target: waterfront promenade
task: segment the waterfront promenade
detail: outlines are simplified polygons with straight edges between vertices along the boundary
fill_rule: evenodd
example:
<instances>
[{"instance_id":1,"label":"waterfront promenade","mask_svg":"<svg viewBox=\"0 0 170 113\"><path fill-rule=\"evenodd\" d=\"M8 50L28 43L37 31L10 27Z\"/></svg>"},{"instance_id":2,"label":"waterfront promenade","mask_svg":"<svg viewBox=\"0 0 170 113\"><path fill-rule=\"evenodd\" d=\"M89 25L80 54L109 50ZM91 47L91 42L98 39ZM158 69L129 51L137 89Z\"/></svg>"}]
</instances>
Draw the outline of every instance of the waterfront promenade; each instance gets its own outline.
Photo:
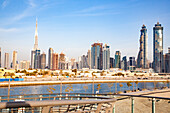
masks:
<instances>
[{"instance_id":1,"label":"waterfront promenade","mask_svg":"<svg viewBox=\"0 0 170 113\"><path fill-rule=\"evenodd\" d=\"M148 80L144 79L129 79L127 78L128 79L123 78L125 79L120 78L112 79L111 78L107 79L108 78L100 79L91 79L93 78L87 79L89 78L83 79L84 78L80 79L67 79L69 78L63 79L54 79L50 78L52 79L47 78L49 79L42 78L44 79L28 79L24 81L10 81L10 86L26 86L43 85L47 85L68 84L78 84L95 83L119 83L136 82L162 82L169 83L170 81L169 79L146 79ZM0 82L0 87L7 87L9 86L9 82L7 81L5 82Z\"/></svg>"}]
</instances>

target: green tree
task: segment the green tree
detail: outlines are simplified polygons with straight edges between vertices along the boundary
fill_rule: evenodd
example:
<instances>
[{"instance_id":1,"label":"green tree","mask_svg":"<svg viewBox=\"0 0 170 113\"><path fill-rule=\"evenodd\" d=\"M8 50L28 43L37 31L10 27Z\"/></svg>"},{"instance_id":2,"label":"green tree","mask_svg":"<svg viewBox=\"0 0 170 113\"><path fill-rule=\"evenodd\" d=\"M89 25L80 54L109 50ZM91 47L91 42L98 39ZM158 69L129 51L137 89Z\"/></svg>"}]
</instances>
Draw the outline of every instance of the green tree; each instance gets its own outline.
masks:
<instances>
[{"instance_id":1,"label":"green tree","mask_svg":"<svg viewBox=\"0 0 170 113\"><path fill-rule=\"evenodd\" d=\"M109 83L107 84L110 90L109 94L110 93L111 95L111 89L113 85L113 83Z\"/></svg>"},{"instance_id":2,"label":"green tree","mask_svg":"<svg viewBox=\"0 0 170 113\"><path fill-rule=\"evenodd\" d=\"M120 83L119 85L120 87L120 92L121 90L121 89L123 86L124 85Z\"/></svg>"},{"instance_id":3,"label":"green tree","mask_svg":"<svg viewBox=\"0 0 170 113\"><path fill-rule=\"evenodd\" d=\"M135 80L136 86L136 90L137 92L138 83L140 82L136 81Z\"/></svg>"},{"instance_id":4,"label":"green tree","mask_svg":"<svg viewBox=\"0 0 170 113\"><path fill-rule=\"evenodd\" d=\"M68 84L70 85L66 85L68 86L65 90L65 92L69 92L70 94L70 91L74 91L73 90L72 84Z\"/></svg>"},{"instance_id":5,"label":"green tree","mask_svg":"<svg viewBox=\"0 0 170 113\"><path fill-rule=\"evenodd\" d=\"M130 86L132 86L131 81L130 81L128 82L127 83L128 88L129 86L129 90L130 90Z\"/></svg>"}]
</instances>

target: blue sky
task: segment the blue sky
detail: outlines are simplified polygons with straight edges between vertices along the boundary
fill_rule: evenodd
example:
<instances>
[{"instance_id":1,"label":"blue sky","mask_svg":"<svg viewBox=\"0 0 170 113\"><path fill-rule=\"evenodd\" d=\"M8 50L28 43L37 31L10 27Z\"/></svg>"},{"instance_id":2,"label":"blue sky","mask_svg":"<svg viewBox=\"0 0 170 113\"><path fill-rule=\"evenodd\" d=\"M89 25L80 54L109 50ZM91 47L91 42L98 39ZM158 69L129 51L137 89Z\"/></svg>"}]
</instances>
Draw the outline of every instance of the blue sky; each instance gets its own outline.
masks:
<instances>
[{"instance_id":1,"label":"blue sky","mask_svg":"<svg viewBox=\"0 0 170 113\"><path fill-rule=\"evenodd\" d=\"M39 48L47 54L49 47L52 47L56 53L64 52L69 58L76 57L86 54L92 43L99 41L100 42L109 44L111 48L111 56L114 56L116 50L120 50L122 55L133 56L137 57L139 46L140 30L143 24L145 24L148 30L148 44L149 60L152 60L153 40L153 27L158 20L164 28L164 53L167 52L167 49L170 44L170 4L170 0L0 0L0 46L2 49L2 58L5 52L9 52L11 57L13 49L14 50L18 51L18 60L30 60L30 54L34 44L34 35L35 31L36 17L38 18L38 28ZM9 59L12 60L12 57Z\"/></svg>"}]
</instances>

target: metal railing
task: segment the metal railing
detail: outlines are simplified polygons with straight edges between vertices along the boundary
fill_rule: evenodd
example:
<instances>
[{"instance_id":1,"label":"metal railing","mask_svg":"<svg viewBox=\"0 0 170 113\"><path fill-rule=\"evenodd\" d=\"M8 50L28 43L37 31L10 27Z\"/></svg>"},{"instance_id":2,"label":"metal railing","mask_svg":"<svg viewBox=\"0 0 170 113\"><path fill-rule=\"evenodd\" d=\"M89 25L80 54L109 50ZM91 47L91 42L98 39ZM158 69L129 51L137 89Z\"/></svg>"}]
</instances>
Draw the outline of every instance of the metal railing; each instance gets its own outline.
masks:
<instances>
[{"instance_id":1,"label":"metal railing","mask_svg":"<svg viewBox=\"0 0 170 113\"><path fill-rule=\"evenodd\" d=\"M167 104L169 104L170 106L170 98L164 97L146 96L149 94L153 94L153 92L147 94L140 95L126 94L95 94L75 93L66 93L46 94L42 94L16 95L11 95L9 99L8 96L1 96L0 99L1 103L0 104L0 109L7 109L5 110L12 111L16 111L19 109L15 109L16 107L22 109L24 113L27 111L32 112L43 112L41 113L50 112L61 112L59 113L66 112L70 112L81 113L85 112L96 113L102 112L103 113L107 113L111 112L115 113L115 111L116 107L114 103L117 101L123 101L130 98L131 102L130 111L128 112L134 113L135 99L140 98L146 99L150 101L151 101L151 107L152 113L155 113L156 110L155 103L161 100L166 100ZM164 91L160 92L154 92L155 93L163 93L170 92L170 91Z\"/></svg>"}]
</instances>

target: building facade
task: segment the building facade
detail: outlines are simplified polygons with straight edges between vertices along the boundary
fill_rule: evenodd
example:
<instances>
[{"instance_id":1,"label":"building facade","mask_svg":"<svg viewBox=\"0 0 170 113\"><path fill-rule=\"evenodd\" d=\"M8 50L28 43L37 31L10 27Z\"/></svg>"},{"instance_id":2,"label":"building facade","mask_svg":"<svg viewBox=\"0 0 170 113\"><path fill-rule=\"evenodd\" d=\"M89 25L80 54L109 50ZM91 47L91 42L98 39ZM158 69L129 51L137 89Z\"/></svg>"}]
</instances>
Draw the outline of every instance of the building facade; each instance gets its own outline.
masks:
<instances>
[{"instance_id":1,"label":"building facade","mask_svg":"<svg viewBox=\"0 0 170 113\"><path fill-rule=\"evenodd\" d=\"M40 69L41 67L41 60L40 49L36 49L35 52L35 62L34 69Z\"/></svg>"},{"instance_id":2,"label":"building facade","mask_svg":"<svg viewBox=\"0 0 170 113\"><path fill-rule=\"evenodd\" d=\"M53 58L53 49L51 48L49 48L48 59L48 69L52 69L52 61L53 63L52 59L53 60L52 56Z\"/></svg>"},{"instance_id":3,"label":"building facade","mask_svg":"<svg viewBox=\"0 0 170 113\"><path fill-rule=\"evenodd\" d=\"M4 68L10 69L9 68L9 53L5 53L4 64Z\"/></svg>"},{"instance_id":4,"label":"building facade","mask_svg":"<svg viewBox=\"0 0 170 113\"><path fill-rule=\"evenodd\" d=\"M103 48L103 70L110 69L110 45L109 47L106 43Z\"/></svg>"},{"instance_id":5,"label":"building facade","mask_svg":"<svg viewBox=\"0 0 170 113\"><path fill-rule=\"evenodd\" d=\"M128 69L131 70L135 70L136 68L136 64L135 57L129 57L128 65Z\"/></svg>"},{"instance_id":6,"label":"building facade","mask_svg":"<svg viewBox=\"0 0 170 113\"><path fill-rule=\"evenodd\" d=\"M102 45L104 44L100 43L95 43L91 45L91 69L98 69L102 70L103 66L102 65L103 61L101 60L103 59L102 54Z\"/></svg>"},{"instance_id":7,"label":"building facade","mask_svg":"<svg viewBox=\"0 0 170 113\"><path fill-rule=\"evenodd\" d=\"M46 54L43 52L41 55L41 69L45 69L46 67Z\"/></svg>"},{"instance_id":8,"label":"building facade","mask_svg":"<svg viewBox=\"0 0 170 113\"><path fill-rule=\"evenodd\" d=\"M1 59L2 61L1 56L1 47L0 50L0 69L2 65L1 64Z\"/></svg>"},{"instance_id":9,"label":"building facade","mask_svg":"<svg viewBox=\"0 0 170 113\"><path fill-rule=\"evenodd\" d=\"M140 45L137 61L137 67L139 68L143 68L144 69L148 68L148 60L147 62L148 56L148 39L147 30L145 25L143 25L141 31L140 29L141 33L140 38L139 43L140 41Z\"/></svg>"},{"instance_id":10,"label":"building facade","mask_svg":"<svg viewBox=\"0 0 170 113\"><path fill-rule=\"evenodd\" d=\"M13 69L17 69L17 51L13 51L13 55L12 66Z\"/></svg>"},{"instance_id":11,"label":"building facade","mask_svg":"<svg viewBox=\"0 0 170 113\"><path fill-rule=\"evenodd\" d=\"M170 73L170 46L168 49L168 54L167 52L164 56L164 73Z\"/></svg>"},{"instance_id":12,"label":"building facade","mask_svg":"<svg viewBox=\"0 0 170 113\"><path fill-rule=\"evenodd\" d=\"M153 67L155 72L159 73L163 72L163 27L159 23L158 21L156 25L155 23L155 27L153 29Z\"/></svg>"},{"instance_id":13,"label":"building facade","mask_svg":"<svg viewBox=\"0 0 170 113\"><path fill-rule=\"evenodd\" d=\"M65 70L67 66L66 63L66 61L65 54L61 52L59 58L59 69Z\"/></svg>"},{"instance_id":14,"label":"building facade","mask_svg":"<svg viewBox=\"0 0 170 113\"><path fill-rule=\"evenodd\" d=\"M23 60L25 61L20 61L20 69L29 69L30 65L30 61L27 61Z\"/></svg>"},{"instance_id":15,"label":"building facade","mask_svg":"<svg viewBox=\"0 0 170 113\"><path fill-rule=\"evenodd\" d=\"M121 55L120 51L116 51L115 56L115 68L121 68L121 61L120 58L121 60Z\"/></svg>"},{"instance_id":16,"label":"building facade","mask_svg":"<svg viewBox=\"0 0 170 113\"><path fill-rule=\"evenodd\" d=\"M127 68L127 59L125 55L122 59L121 64L121 69L125 70L126 72Z\"/></svg>"},{"instance_id":17,"label":"building facade","mask_svg":"<svg viewBox=\"0 0 170 113\"><path fill-rule=\"evenodd\" d=\"M58 70L59 68L58 69L59 65L59 55L57 53L53 53L53 55L52 68L54 70Z\"/></svg>"}]
</instances>

